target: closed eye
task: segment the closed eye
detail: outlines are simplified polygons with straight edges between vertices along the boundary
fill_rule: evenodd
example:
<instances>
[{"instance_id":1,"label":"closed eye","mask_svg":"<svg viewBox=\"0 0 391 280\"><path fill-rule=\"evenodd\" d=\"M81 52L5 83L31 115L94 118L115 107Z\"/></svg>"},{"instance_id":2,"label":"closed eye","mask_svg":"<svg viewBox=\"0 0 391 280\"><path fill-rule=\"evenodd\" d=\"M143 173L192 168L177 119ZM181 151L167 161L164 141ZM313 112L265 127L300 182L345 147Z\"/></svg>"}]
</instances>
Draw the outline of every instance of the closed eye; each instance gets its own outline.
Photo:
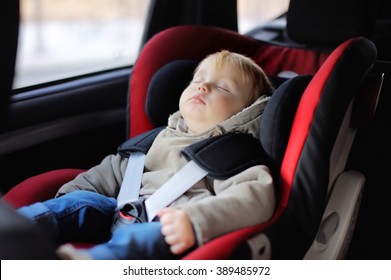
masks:
<instances>
[{"instance_id":1,"label":"closed eye","mask_svg":"<svg viewBox=\"0 0 391 280\"><path fill-rule=\"evenodd\" d=\"M230 93L230 92L227 88L220 86L216 86L217 89L220 90Z\"/></svg>"}]
</instances>

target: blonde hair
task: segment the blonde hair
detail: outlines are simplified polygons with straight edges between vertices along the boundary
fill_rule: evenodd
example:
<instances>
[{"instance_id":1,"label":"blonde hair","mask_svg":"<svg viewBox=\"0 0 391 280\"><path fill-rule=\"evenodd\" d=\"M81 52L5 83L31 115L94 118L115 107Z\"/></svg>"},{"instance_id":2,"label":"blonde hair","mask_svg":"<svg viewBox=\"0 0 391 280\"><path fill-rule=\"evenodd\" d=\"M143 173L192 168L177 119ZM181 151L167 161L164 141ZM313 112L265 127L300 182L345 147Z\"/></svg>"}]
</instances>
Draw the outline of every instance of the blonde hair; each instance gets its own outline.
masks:
<instances>
[{"instance_id":1,"label":"blonde hair","mask_svg":"<svg viewBox=\"0 0 391 280\"><path fill-rule=\"evenodd\" d=\"M262 68L258 65L250 58L241 54L228 51L229 50L223 50L212 54L206 57L215 57L215 65L216 69L220 69L222 67L227 63L233 65L238 68L241 73L244 80L251 83L251 89L252 91L250 96L249 105L251 104L261 96L266 95L270 96L275 89L267 76L264 72Z\"/></svg>"}]
</instances>

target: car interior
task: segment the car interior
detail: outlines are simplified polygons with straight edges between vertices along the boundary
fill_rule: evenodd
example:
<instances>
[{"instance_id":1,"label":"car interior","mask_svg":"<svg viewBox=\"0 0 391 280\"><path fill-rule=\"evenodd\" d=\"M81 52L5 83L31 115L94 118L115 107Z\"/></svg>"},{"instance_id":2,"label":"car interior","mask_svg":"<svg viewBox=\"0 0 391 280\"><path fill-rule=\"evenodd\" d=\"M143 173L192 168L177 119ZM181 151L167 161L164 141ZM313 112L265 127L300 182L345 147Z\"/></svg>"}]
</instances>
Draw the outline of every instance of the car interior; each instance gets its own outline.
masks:
<instances>
[{"instance_id":1,"label":"car interior","mask_svg":"<svg viewBox=\"0 0 391 280\"><path fill-rule=\"evenodd\" d=\"M387 125L391 117L388 109L391 63L389 22L382 1L360 1L360 5L355 5L355 1L329 1L325 8L316 1L290 0L287 13L245 34L239 34L237 30L237 1L197 1L161 0L152 2L138 58L133 67L81 77L17 92L11 91L13 75L0 76L3 98L0 121L0 164L5 174L1 175L2 200L12 207L17 207L52 197L61 185L99 162L107 153L115 153L122 142L166 123L167 116L177 110L179 96L189 81L196 65L205 55L223 49L246 54L263 68L276 87L262 118L260 138L263 147L272 161L271 169L275 180L278 203L274 216L267 223L239 230L220 237L191 252L186 259L388 259L389 247L386 217L390 210L387 201L388 194L385 159L389 152ZM9 39L3 61L4 73L13 73L17 37ZM49 245L46 254L33 254L34 249L20 255L13 253L12 258L55 258ZM3 18L17 31L18 23L13 16ZM15 232L34 230L22 223ZM214 13L215 9L224 4L224 13ZM39 243L45 244L38 232ZM17 14L17 3L12 9ZM7 212L10 207L1 205ZM22 248L29 248L25 241Z\"/></svg>"}]
</instances>

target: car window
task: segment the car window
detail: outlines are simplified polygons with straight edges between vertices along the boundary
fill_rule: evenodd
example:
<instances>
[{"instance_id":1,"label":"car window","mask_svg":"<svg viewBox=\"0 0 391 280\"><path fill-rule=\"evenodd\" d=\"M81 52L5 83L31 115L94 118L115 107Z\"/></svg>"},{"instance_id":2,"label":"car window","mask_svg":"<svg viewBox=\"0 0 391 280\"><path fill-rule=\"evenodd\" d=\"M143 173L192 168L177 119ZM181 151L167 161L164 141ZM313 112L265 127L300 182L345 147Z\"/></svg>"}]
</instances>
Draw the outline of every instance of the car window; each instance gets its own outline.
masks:
<instances>
[{"instance_id":1,"label":"car window","mask_svg":"<svg viewBox=\"0 0 391 280\"><path fill-rule=\"evenodd\" d=\"M253 29L271 20L276 18L284 13L288 10L289 0L237 0L238 6L238 26L239 32L243 34L248 32Z\"/></svg>"},{"instance_id":2,"label":"car window","mask_svg":"<svg viewBox=\"0 0 391 280\"><path fill-rule=\"evenodd\" d=\"M21 19L18 50L14 83L14 89L98 71L130 65L134 62L139 50L145 19L147 15L149 0L56 0L20 0Z\"/></svg>"}]
</instances>

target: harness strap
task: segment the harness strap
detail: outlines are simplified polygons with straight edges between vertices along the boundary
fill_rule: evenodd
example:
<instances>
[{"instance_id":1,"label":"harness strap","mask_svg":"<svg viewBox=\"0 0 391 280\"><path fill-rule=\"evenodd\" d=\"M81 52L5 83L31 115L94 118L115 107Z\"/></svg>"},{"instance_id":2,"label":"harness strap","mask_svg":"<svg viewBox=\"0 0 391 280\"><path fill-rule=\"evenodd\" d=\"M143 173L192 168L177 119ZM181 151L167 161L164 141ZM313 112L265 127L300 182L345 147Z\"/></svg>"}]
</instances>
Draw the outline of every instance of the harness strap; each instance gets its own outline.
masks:
<instances>
[{"instance_id":1,"label":"harness strap","mask_svg":"<svg viewBox=\"0 0 391 280\"><path fill-rule=\"evenodd\" d=\"M268 165L269 159L262 147L259 141L248 134L238 133L230 133L215 137L209 138L196 143L185 148L182 152L189 161L185 166L164 184L151 196L145 200L145 206L148 218L148 221L152 221L156 215L157 211L167 206L207 175L213 178L224 179L237 174L252 166L261 164ZM138 200L145 159L145 155L159 131L147 135L141 139L137 139L135 147L129 144L132 140L125 143L122 147L122 153L129 156L129 160L128 164L118 198L118 209L122 209L125 205ZM137 145L142 145L141 150Z\"/></svg>"},{"instance_id":2,"label":"harness strap","mask_svg":"<svg viewBox=\"0 0 391 280\"><path fill-rule=\"evenodd\" d=\"M184 193L198 182L208 174L208 172L197 165L194 161L190 161L178 172L172 177L155 192L152 196L145 200L145 205L149 222L153 220L156 215L157 211L167 206Z\"/></svg>"},{"instance_id":3,"label":"harness strap","mask_svg":"<svg viewBox=\"0 0 391 280\"><path fill-rule=\"evenodd\" d=\"M128 157L128 163L125 172L124 178L117 199L117 209L122 209L126 205L138 200L141 184L142 176L144 168L145 160L145 156L157 135L164 127L160 127L137 136L127 141L121 145L118 149L119 154L124 157Z\"/></svg>"},{"instance_id":4,"label":"harness strap","mask_svg":"<svg viewBox=\"0 0 391 280\"><path fill-rule=\"evenodd\" d=\"M138 200L139 196L142 178L144 168L145 160L145 154L141 152L135 152L130 154L123 181L117 199L117 209L122 209L125 205L133 202Z\"/></svg>"}]
</instances>

